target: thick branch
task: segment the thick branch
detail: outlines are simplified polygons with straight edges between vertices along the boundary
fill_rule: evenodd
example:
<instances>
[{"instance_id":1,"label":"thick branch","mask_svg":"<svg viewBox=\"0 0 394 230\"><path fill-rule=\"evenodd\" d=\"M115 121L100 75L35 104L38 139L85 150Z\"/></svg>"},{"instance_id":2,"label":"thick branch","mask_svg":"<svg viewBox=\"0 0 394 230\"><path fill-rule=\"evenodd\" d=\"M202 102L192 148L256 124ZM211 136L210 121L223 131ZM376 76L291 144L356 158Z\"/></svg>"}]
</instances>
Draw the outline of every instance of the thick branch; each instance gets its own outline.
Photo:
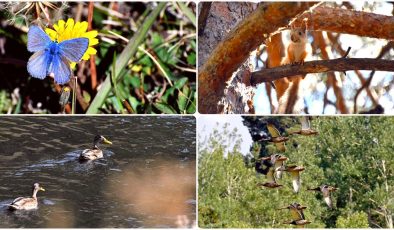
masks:
<instances>
[{"instance_id":1,"label":"thick branch","mask_svg":"<svg viewBox=\"0 0 394 230\"><path fill-rule=\"evenodd\" d=\"M286 65L274 68L269 69L265 69L258 71L252 73L251 80L251 84L254 85L264 82L272 81L286 77L289 77L299 75L305 75L309 73L318 73L334 71L339 71L341 72L353 70L364 70L387 71L394 72L394 61L390 60L377 59L369 58L337 58L339 59L326 60L322 60L306 62L302 65Z\"/></svg>"},{"instance_id":2,"label":"thick branch","mask_svg":"<svg viewBox=\"0 0 394 230\"><path fill-rule=\"evenodd\" d=\"M312 2L277 2L273 3L263 3L251 14L247 17L234 28L221 43L218 44L205 64L200 68L198 80L199 80L199 113L217 113L217 104L223 96L226 83L232 75L242 64L249 56L249 52L255 49L267 39L271 33L275 32L277 28L286 26L289 20L297 15L308 9L316 3Z\"/></svg>"},{"instance_id":3,"label":"thick branch","mask_svg":"<svg viewBox=\"0 0 394 230\"><path fill-rule=\"evenodd\" d=\"M205 28L206 22L207 21L211 6L212 2L203 2L199 4L199 7L201 7L201 11L198 18L198 33L201 34L203 33Z\"/></svg>"},{"instance_id":4,"label":"thick branch","mask_svg":"<svg viewBox=\"0 0 394 230\"><path fill-rule=\"evenodd\" d=\"M313 11L309 11L299 16L294 23L299 25L306 18L308 18L308 30L323 31L327 31L339 33L344 33L367 37L377 38L390 40L394 39L394 16L388 16L366 12L349 10L337 8L321 7L316 7Z\"/></svg>"}]
</instances>

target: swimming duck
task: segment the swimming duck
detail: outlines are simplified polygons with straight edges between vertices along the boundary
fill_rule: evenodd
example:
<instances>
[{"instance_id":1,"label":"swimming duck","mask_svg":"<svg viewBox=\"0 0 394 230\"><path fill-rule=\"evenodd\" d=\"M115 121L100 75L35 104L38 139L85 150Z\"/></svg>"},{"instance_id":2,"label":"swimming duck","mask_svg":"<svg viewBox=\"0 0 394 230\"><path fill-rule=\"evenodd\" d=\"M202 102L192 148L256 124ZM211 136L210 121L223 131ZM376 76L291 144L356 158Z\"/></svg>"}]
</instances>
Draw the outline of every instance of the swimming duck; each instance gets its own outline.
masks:
<instances>
[{"instance_id":1,"label":"swimming duck","mask_svg":"<svg viewBox=\"0 0 394 230\"><path fill-rule=\"evenodd\" d=\"M98 159L103 157L103 151L100 149L99 149L98 145L102 143L112 145L112 142L111 142L104 137L100 135L97 135L94 137L93 146L91 149L87 149L83 150L79 157L79 160L84 161L89 160L93 160Z\"/></svg>"},{"instance_id":2,"label":"swimming duck","mask_svg":"<svg viewBox=\"0 0 394 230\"><path fill-rule=\"evenodd\" d=\"M334 186L324 185L322 185L316 188L309 188L306 190L311 191L317 191L322 193L323 194L323 198L326 203L330 209L331 207L332 209L332 202L331 195L330 197L331 192L335 191L339 188L332 187Z\"/></svg>"},{"instance_id":3,"label":"swimming duck","mask_svg":"<svg viewBox=\"0 0 394 230\"><path fill-rule=\"evenodd\" d=\"M315 135L316 135L319 133L315 130L311 129L310 121L310 117L307 117L305 116L300 118L301 126L301 130L291 132L290 134L298 134L306 136Z\"/></svg>"},{"instance_id":4,"label":"swimming duck","mask_svg":"<svg viewBox=\"0 0 394 230\"><path fill-rule=\"evenodd\" d=\"M32 193L32 197L19 197L15 199L12 203L8 205L9 210L25 210L36 209L38 205L37 194L38 191L45 191L45 189L41 187L40 187L39 183L35 183L33 186Z\"/></svg>"},{"instance_id":5,"label":"swimming duck","mask_svg":"<svg viewBox=\"0 0 394 230\"><path fill-rule=\"evenodd\" d=\"M299 228L304 228L306 224L310 224L312 222L305 220L295 220L291 221L283 222L283 224L290 224L295 225Z\"/></svg>"},{"instance_id":6,"label":"swimming duck","mask_svg":"<svg viewBox=\"0 0 394 230\"><path fill-rule=\"evenodd\" d=\"M303 210L307 208L306 206L303 206L298 203L293 203L285 207L280 208L277 210L288 209L291 213L293 220L305 220L305 216L304 215Z\"/></svg>"},{"instance_id":7,"label":"swimming duck","mask_svg":"<svg viewBox=\"0 0 394 230\"><path fill-rule=\"evenodd\" d=\"M281 171L286 171L290 173L292 178L292 182L294 191L297 193L299 192L300 187L301 183L300 178L300 172L306 169L302 166L291 165L289 166L282 166L276 170Z\"/></svg>"},{"instance_id":8,"label":"swimming duck","mask_svg":"<svg viewBox=\"0 0 394 230\"><path fill-rule=\"evenodd\" d=\"M274 143L278 151L284 152L286 150L285 143L285 142L289 140L289 138L287 137L281 136L280 132L275 127L273 124L268 123L267 126L267 128L271 136L271 140L270 141Z\"/></svg>"}]
</instances>

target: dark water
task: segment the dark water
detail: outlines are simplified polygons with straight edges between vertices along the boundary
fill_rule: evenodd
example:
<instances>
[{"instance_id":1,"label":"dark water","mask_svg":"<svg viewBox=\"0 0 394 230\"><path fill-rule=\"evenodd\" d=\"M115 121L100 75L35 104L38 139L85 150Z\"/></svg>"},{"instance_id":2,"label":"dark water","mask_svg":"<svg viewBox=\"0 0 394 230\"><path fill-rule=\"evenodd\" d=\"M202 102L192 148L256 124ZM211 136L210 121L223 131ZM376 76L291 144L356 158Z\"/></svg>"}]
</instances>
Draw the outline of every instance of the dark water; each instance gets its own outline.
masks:
<instances>
[{"instance_id":1,"label":"dark water","mask_svg":"<svg viewBox=\"0 0 394 230\"><path fill-rule=\"evenodd\" d=\"M0 227L10 228L15 227L109 227L184 227L192 225L195 220L195 166L196 158L195 121L194 117L79 117L60 117L0 117ZM31 196L31 187L36 181L47 191L38 193L39 205L37 210L10 212L5 206L18 196ZM77 160L77 156L83 149L91 147L95 134L101 134L114 143L110 146L102 145L105 158L81 165Z\"/></svg>"}]
</instances>

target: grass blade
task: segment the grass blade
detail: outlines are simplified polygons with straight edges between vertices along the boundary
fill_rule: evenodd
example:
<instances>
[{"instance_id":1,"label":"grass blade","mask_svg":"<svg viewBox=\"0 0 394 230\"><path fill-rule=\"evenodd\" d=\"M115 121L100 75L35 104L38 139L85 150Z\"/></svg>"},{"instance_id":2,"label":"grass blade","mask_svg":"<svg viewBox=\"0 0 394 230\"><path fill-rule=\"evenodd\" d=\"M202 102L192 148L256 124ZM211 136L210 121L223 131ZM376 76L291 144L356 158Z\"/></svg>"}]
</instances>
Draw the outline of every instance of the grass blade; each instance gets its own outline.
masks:
<instances>
[{"instance_id":1,"label":"grass blade","mask_svg":"<svg viewBox=\"0 0 394 230\"><path fill-rule=\"evenodd\" d=\"M133 57L138 49L138 47L144 40L148 31L153 24L156 18L159 14L164 8L166 4L165 2L160 2L157 6L147 17L144 22L133 37L129 41L127 45L119 56L116 62L115 79L118 80L121 71L127 64L131 57ZM86 113L89 114L97 114L100 108L103 104L107 96L111 89L111 77L107 77L102 86L100 90L95 97L88 109Z\"/></svg>"}]
</instances>

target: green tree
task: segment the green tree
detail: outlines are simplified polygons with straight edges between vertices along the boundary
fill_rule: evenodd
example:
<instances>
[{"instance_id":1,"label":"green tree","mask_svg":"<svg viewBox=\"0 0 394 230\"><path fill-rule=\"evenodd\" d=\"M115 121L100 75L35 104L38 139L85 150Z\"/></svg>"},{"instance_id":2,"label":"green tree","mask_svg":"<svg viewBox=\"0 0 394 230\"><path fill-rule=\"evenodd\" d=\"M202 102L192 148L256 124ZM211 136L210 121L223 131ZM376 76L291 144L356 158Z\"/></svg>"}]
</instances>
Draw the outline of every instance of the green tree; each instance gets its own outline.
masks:
<instances>
[{"instance_id":1,"label":"green tree","mask_svg":"<svg viewBox=\"0 0 394 230\"><path fill-rule=\"evenodd\" d=\"M255 185L266 180L265 175L257 175L253 167L254 158L275 153L275 148L269 143L260 139L268 132L265 127L267 122L274 123L283 135L287 135L291 130L300 129L298 118L292 117L244 117L244 123L249 129L254 143L248 156L243 156L238 149L241 141L236 130L229 132L227 126L217 127L209 138L199 145L199 221L200 227L265 228L279 228L292 227L281 223L292 219L287 210L276 210L280 207L296 202L308 207L305 211L306 219L313 222L307 226L312 228L333 227L383 227L388 228L392 227L393 199L393 183L394 179L392 153L394 149L394 144L392 136L394 129L393 117L317 117L312 120L312 127L320 133L316 136L305 136L291 135L286 145L288 150L284 153L289 159L286 164L295 164L304 166L306 170L301 173L302 186L300 191L297 195L292 191L291 179L287 174L278 182L284 186L280 189L272 189L261 188ZM329 209L323 200L321 194L305 191L309 187L315 187L326 184L340 188L332 194L334 209ZM229 143L236 143L233 148L229 148Z\"/></svg>"}]
</instances>

